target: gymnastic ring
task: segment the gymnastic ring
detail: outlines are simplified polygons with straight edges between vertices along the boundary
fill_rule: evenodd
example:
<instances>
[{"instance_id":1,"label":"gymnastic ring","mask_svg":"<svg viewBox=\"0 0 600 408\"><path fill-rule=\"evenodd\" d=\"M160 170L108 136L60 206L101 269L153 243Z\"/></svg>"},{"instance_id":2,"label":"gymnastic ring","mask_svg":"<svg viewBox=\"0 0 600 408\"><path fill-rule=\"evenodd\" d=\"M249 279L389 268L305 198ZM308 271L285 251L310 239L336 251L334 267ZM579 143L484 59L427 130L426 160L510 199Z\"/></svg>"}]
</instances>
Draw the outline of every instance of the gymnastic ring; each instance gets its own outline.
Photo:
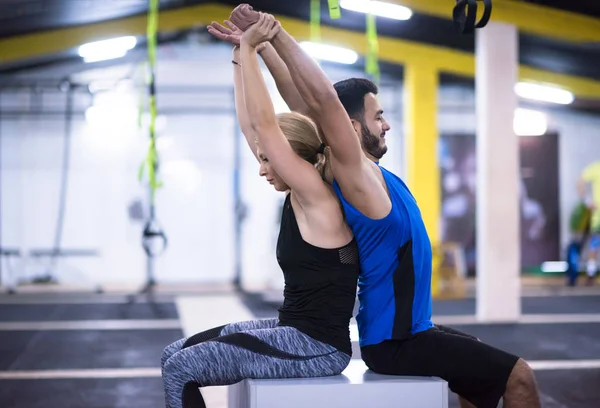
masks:
<instances>
[{"instance_id":1,"label":"gymnastic ring","mask_svg":"<svg viewBox=\"0 0 600 408\"><path fill-rule=\"evenodd\" d=\"M454 25L458 32L464 34L468 34L473 33L475 29L485 27L490 19L492 11L492 0L460 0L456 0L456 4L453 10L453 15ZM482 1L484 4L484 12L482 17L479 22L476 23L477 11L477 1Z\"/></svg>"},{"instance_id":2,"label":"gymnastic ring","mask_svg":"<svg viewBox=\"0 0 600 408\"><path fill-rule=\"evenodd\" d=\"M157 221L148 221L144 228L142 236L142 245L148 257L156 257L162 254L166 250L168 241L166 235L162 229L158 225ZM154 245L156 239L160 239L161 247L157 250Z\"/></svg>"}]
</instances>

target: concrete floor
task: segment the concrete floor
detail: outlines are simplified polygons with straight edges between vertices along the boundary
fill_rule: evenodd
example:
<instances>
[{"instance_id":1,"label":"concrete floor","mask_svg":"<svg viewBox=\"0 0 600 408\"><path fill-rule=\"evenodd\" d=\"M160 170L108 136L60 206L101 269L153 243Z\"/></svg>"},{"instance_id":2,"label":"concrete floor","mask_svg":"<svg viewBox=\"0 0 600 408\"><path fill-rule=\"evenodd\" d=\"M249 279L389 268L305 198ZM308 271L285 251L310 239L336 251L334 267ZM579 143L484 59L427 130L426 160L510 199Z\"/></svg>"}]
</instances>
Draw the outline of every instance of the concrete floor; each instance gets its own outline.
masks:
<instances>
[{"instance_id":1,"label":"concrete floor","mask_svg":"<svg viewBox=\"0 0 600 408\"><path fill-rule=\"evenodd\" d=\"M165 406L160 370L160 356L164 346L180 338L227 322L276 316L278 300L272 296L250 295L242 297L224 289L197 295L190 293L180 296L165 293L158 295L151 304L140 298L138 303L130 304L126 296L114 294L96 295L77 293L27 293L0 296L0 406L4 408L68 407L113 408L152 408ZM594 288L580 291L567 289L553 292L553 296L540 292L523 298L523 320L517 324L491 325L478 324L474 318L474 301L470 299L454 301L435 301L434 306L435 321L473 334L485 341L526 358L535 370L545 408L600 407L600 292ZM202 389L208 408L225 408L227 404L227 387L214 387ZM451 407L458 407L457 396L451 395ZM355 359L361 358L355 343ZM356 331L353 321L352 332L356 341Z\"/></svg>"}]
</instances>

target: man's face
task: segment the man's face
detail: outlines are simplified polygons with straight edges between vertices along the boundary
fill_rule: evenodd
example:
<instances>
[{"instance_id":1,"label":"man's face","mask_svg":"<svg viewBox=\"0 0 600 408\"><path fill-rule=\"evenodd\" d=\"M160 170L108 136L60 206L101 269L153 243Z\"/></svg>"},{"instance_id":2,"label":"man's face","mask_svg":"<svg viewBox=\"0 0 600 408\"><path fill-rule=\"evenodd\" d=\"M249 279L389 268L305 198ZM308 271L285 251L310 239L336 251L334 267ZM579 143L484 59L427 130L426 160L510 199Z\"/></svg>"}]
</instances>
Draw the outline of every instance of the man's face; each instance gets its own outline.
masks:
<instances>
[{"instance_id":1,"label":"man's face","mask_svg":"<svg viewBox=\"0 0 600 408\"><path fill-rule=\"evenodd\" d=\"M385 139L386 132L390 130L390 126L383 116L383 111L375 94L369 93L364 98L364 118L359 121L354 121L355 127L361 138L362 150L373 158L371 159L380 160L387 151Z\"/></svg>"}]
</instances>

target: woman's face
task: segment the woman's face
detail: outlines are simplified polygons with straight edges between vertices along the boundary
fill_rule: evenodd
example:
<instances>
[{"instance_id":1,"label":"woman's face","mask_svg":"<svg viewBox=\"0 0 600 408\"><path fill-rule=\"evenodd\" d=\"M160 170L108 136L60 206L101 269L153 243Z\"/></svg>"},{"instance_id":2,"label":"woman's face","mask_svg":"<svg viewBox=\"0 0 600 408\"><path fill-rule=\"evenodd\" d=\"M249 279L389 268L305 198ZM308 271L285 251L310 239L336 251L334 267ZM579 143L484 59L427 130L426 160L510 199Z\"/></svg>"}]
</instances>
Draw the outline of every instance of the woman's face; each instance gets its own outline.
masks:
<instances>
[{"instance_id":1,"label":"woman's face","mask_svg":"<svg viewBox=\"0 0 600 408\"><path fill-rule=\"evenodd\" d=\"M264 156L257 146L257 153L260 162L259 175L266 178L267 181L272 185L273 185L276 191L284 192L289 190L289 186L285 183L271 165L267 157Z\"/></svg>"}]
</instances>

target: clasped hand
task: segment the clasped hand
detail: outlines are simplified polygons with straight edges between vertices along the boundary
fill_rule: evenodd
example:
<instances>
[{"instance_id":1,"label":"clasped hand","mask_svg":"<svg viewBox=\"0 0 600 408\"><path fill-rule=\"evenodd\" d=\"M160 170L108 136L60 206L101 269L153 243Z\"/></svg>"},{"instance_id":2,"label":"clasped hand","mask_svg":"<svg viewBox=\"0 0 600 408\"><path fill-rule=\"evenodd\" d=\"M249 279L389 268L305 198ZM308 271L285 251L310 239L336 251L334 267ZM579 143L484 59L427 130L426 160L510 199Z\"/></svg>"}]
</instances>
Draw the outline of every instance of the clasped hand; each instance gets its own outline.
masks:
<instances>
[{"instance_id":1,"label":"clasped hand","mask_svg":"<svg viewBox=\"0 0 600 408\"><path fill-rule=\"evenodd\" d=\"M258 21L247 29L242 36L241 42L253 48L255 48L261 44L270 41L278 34L281 29L281 25L272 15L260 12Z\"/></svg>"}]
</instances>

